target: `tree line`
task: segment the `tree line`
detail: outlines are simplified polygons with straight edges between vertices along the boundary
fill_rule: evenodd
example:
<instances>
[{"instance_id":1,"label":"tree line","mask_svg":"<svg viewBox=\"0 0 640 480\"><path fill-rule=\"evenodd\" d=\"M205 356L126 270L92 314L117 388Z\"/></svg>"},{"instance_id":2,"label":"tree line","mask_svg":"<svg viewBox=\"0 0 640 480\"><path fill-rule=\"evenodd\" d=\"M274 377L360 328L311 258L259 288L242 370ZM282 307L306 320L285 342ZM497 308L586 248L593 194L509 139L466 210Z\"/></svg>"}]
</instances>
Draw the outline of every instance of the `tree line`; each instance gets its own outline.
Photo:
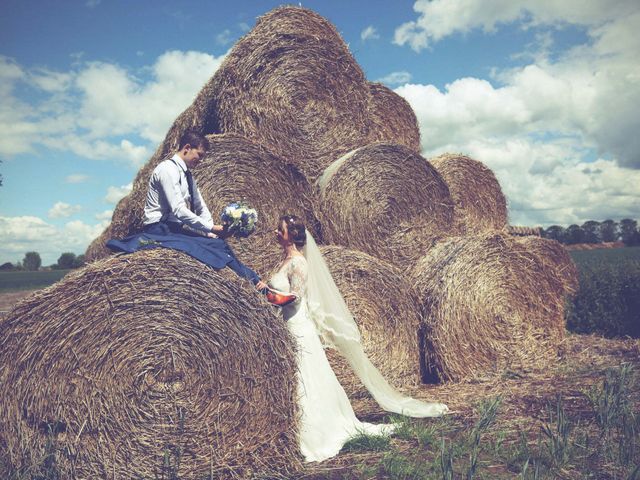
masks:
<instances>
[{"instance_id":1,"label":"tree line","mask_svg":"<svg viewBox=\"0 0 640 480\"><path fill-rule=\"evenodd\" d=\"M624 219L619 222L609 219L600 222L591 220L585 222L581 225L573 224L565 228L558 225L553 225L541 231L542 237L553 239L564 244L593 243L616 242L621 241L627 246L633 246L640 245L640 233L638 229L637 221L632 219Z\"/></svg>"},{"instance_id":2,"label":"tree line","mask_svg":"<svg viewBox=\"0 0 640 480\"><path fill-rule=\"evenodd\" d=\"M7 262L1 265L0 266L0 271L36 271L41 269L42 265L40 254L34 251L31 251L26 253L22 261L19 261L15 263ZM52 264L48 268L54 270L73 269L81 267L85 265L85 256L82 254L77 256L71 252L66 252L61 254L56 263Z\"/></svg>"}]
</instances>

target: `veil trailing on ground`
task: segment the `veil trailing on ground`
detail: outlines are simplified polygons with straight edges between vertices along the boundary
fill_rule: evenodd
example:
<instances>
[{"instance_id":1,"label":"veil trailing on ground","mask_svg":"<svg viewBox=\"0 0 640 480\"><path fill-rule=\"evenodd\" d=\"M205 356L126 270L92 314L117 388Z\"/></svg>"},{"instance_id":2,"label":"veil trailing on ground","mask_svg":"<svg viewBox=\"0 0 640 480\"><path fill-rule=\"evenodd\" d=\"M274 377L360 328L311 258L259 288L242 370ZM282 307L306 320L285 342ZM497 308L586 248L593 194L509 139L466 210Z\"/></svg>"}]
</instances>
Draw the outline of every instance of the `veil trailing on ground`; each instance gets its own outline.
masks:
<instances>
[{"instance_id":1,"label":"veil trailing on ground","mask_svg":"<svg viewBox=\"0 0 640 480\"><path fill-rule=\"evenodd\" d=\"M446 405L439 403L428 403L402 395L389 384L378 370L371 362L364 351L358 327L347 306L312 235L307 230L307 242L303 251L308 267L307 299L311 316L325 345L336 349L343 355L359 378L381 407L387 411L414 417L429 417L442 415L448 411Z\"/></svg>"}]
</instances>

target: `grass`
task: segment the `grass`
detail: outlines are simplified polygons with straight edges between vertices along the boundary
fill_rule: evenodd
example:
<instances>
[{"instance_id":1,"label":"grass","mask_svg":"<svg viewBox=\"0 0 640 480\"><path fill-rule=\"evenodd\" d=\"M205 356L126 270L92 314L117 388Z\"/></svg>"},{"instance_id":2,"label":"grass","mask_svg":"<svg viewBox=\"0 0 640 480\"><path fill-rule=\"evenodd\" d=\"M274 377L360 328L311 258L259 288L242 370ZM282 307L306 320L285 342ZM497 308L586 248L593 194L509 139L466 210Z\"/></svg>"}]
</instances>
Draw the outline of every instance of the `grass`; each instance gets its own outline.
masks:
<instances>
[{"instance_id":1,"label":"grass","mask_svg":"<svg viewBox=\"0 0 640 480\"><path fill-rule=\"evenodd\" d=\"M46 287L58 281L72 270L52 270L50 271L29 271L7 272L0 272L0 293L33 289Z\"/></svg>"},{"instance_id":2,"label":"grass","mask_svg":"<svg viewBox=\"0 0 640 480\"><path fill-rule=\"evenodd\" d=\"M446 417L437 419L390 418L396 425L395 433L385 448L379 448L378 440L359 437L356 448L330 462L302 474L298 479L347 479L351 480L380 479L403 480L490 480L514 479L529 480L576 479L640 480L640 424L638 412L640 389L635 368L626 362L614 367L604 369L591 386L577 385L577 391L559 393L544 400L540 410L531 410L515 417L507 410L513 408L501 394L478 400L471 415Z\"/></svg>"}]
</instances>

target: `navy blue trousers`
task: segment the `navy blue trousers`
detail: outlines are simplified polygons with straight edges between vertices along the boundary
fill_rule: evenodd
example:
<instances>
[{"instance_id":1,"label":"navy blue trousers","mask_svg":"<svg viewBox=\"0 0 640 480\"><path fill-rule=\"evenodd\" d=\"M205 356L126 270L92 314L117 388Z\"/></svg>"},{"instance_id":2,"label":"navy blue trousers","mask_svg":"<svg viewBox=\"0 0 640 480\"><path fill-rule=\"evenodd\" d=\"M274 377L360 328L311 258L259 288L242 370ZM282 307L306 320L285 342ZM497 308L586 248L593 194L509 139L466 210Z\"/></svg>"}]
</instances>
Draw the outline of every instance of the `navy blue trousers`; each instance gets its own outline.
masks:
<instances>
[{"instance_id":1,"label":"navy blue trousers","mask_svg":"<svg viewBox=\"0 0 640 480\"><path fill-rule=\"evenodd\" d=\"M227 266L241 277L249 280L255 285L260 279L256 273L238 260L231 248L223 239L205 237L189 231L183 230L181 224L173 222L160 222L144 226L144 232L121 239L111 239L105 244L109 249L119 252L131 253L140 250L159 247L168 248L181 251L216 269L221 269Z\"/></svg>"}]
</instances>

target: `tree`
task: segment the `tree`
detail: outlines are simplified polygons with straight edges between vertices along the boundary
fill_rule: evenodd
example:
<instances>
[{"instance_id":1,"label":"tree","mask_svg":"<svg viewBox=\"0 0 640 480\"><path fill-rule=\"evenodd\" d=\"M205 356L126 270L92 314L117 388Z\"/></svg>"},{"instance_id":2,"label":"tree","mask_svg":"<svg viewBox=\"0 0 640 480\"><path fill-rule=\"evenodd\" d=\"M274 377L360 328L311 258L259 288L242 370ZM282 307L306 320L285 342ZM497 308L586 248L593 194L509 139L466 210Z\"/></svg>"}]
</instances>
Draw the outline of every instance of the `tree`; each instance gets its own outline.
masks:
<instances>
[{"instance_id":1,"label":"tree","mask_svg":"<svg viewBox=\"0 0 640 480\"><path fill-rule=\"evenodd\" d=\"M625 245L629 246L638 244L640 239L639 233L637 229L637 221L632 219L624 219L620 221L619 228L621 241L625 243Z\"/></svg>"},{"instance_id":2,"label":"tree","mask_svg":"<svg viewBox=\"0 0 640 480\"><path fill-rule=\"evenodd\" d=\"M573 224L566 228L566 241L565 243L569 244L573 244L584 243L585 239L585 234L581 227L575 224Z\"/></svg>"},{"instance_id":3,"label":"tree","mask_svg":"<svg viewBox=\"0 0 640 480\"><path fill-rule=\"evenodd\" d=\"M38 252L31 251L26 253L24 258L22 264L25 270L33 271L37 271L40 267L42 262L40 256Z\"/></svg>"},{"instance_id":4,"label":"tree","mask_svg":"<svg viewBox=\"0 0 640 480\"><path fill-rule=\"evenodd\" d=\"M5 262L4 264L0 265L0 271L12 271L16 268L15 267L11 262Z\"/></svg>"},{"instance_id":5,"label":"tree","mask_svg":"<svg viewBox=\"0 0 640 480\"><path fill-rule=\"evenodd\" d=\"M584 241L586 243L600 243L600 223L596 221L590 220L585 222L581 227L584 232L585 236Z\"/></svg>"},{"instance_id":6,"label":"tree","mask_svg":"<svg viewBox=\"0 0 640 480\"><path fill-rule=\"evenodd\" d=\"M79 268L85 265L85 255L83 254L81 254L77 256L73 264L73 268Z\"/></svg>"},{"instance_id":7,"label":"tree","mask_svg":"<svg viewBox=\"0 0 640 480\"><path fill-rule=\"evenodd\" d=\"M61 254L57 261L57 269L69 269L74 268L74 264L76 260L76 255L70 252L66 252Z\"/></svg>"},{"instance_id":8,"label":"tree","mask_svg":"<svg viewBox=\"0 0 640 480\"><path fill-rule=\"evenodd\" d=\"M619 236L618 233L618 224L610 219L608 219L600 223L600 237L603 242L613 242L617 241Z\"/></svg>"},{"instance_id":9,"label":"tree","mask_svg":"<svg viewBox=\"0 0 640 480\"><path fill-rule=\"evenodd\" d=\"M553 225L542 231L542 236L546 238L552 239L562 243L564 242L565 230L562 226Z\"/></svg>"}]
</instances>

